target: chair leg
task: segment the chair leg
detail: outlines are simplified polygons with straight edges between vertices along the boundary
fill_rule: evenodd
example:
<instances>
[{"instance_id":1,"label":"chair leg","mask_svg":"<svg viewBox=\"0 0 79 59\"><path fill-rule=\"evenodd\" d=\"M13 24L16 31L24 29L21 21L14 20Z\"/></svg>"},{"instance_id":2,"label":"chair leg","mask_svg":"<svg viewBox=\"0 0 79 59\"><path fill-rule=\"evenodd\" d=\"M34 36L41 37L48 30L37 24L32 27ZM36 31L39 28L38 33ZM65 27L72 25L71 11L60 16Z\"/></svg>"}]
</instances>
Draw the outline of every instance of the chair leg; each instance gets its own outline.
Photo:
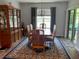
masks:
<instances>
[{"instance_id":1,"label":"chair leg","mask_svg":"<svg viewBox=\"0 0 79 59\"><path fill-rule=\"evenodd\" d=\"M35 59L40 59L38 58L39 52L38 54L35 50Z\"/></svg>"},{"instance_id":2,"label":"chair leg","mask_svg":"<svg viewBox=\"0 0 79 59\"><path fill-rule=\"evenodd\" d=\"M43 57L45 57L45 46L43 49Z\"/></svg>"}]
</instances>

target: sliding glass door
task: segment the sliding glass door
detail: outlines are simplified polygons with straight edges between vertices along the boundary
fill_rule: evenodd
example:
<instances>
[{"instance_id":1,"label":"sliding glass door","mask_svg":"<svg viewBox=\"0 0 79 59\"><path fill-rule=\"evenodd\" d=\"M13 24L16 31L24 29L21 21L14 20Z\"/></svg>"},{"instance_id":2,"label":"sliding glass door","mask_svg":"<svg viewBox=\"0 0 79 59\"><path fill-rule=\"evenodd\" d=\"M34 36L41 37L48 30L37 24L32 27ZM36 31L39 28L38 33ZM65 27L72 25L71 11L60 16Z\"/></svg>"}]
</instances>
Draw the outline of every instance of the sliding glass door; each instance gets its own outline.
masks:
<instances>
[{"instance_id":1,"label":"sliding glass door","mask_svg":"<svg viewBox=\"0 0 79 59\"><path fill-rule=\"evenodd\" d=\"M74 10L70 10L69 13L68 26L68 38L71 40L73 37L73 33L74 21L74 15L75 11Z\"/></svg>"},{"instance_id":2,"label":"sliding glass door","mask_svg":"<svg viewBox=\"0 0 79 59\"><path fill-rule=\"evenodd\" d=\"M68 17L69 15L68 22L68 27L67 38L71 40L73 40L77 39L78 28L79 26L78 27L79 23L79 8L73 10L69 10L69 13Z\"/></svg>"},{"instance_id":3,"label":"sliding glass door","mask_svg":"<svg viewBox=\"0 0 79 59\"><path fill-rule=\"evenodd\" d=\"M77 33L78 35L79 25L79 8L77 8L76 11L75 22L75 24L74 29L75 27L74 34L74 38L73 39L77 40L77 35L78 37Z\"/></svg>"}]
</instances>

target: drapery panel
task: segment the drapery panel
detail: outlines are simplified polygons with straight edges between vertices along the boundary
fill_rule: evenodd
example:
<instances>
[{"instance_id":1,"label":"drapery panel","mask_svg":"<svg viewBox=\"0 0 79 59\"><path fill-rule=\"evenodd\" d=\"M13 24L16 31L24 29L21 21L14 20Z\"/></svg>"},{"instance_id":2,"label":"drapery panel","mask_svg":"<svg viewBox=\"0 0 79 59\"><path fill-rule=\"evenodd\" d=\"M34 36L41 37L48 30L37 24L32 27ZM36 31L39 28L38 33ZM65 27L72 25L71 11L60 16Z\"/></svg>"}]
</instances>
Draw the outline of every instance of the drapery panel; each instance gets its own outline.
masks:
<instances>
[{"instance_id":1,"label":"drapery panel","mask_svg":"<svg viewBox=\"0 0 79 59\"><path fill-rule=\"evenodd\" d=\"M36 27L36 20L37 12L37 8L36 7L32 7L31 10L31 25L32 23L34 30Z\"/></svg>"},{"instance_id":2,"label":"drapery panel","mask_svg":"<svg viewBox=\"0 0 79 59\"><path fill-rule=\"evenodd\" d=\"M51 32L53 32L54 23L55 25L56 23L56 7L51 7Z\"/></svg>"}]
</instances>

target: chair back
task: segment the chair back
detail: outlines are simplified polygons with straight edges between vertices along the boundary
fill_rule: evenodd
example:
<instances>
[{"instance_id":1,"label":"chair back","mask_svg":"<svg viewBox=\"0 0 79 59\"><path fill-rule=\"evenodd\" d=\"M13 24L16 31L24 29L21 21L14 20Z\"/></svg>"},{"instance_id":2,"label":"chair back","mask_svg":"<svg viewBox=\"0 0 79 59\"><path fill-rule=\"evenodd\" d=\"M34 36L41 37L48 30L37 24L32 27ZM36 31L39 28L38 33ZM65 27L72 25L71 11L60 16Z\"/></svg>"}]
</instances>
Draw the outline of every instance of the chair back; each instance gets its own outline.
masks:
<instances>
[{"instance_id":1,"label":"chair back","mask_svg":"<svg viewBox=\"0 0 79 59\"><path fill-rule=\"evenodd\" d=\"M31 26L27 25L27 30L28 34L30 31L30 27Z\"/></svg>"},{"instance_id":2,"label":"chair back","mask_svg":"<svg viewBox=\"0 0 79 59\"><path fill-rule=\"evenodd\" d=\"M27 35L29 39L33 38L31 37L32 33L31 32L30 27L31 26L27 25Z\"/></svg>"},{"instance_id":3,"label":"chair back","mask_svg":"<svg viewBox=\"0 0 79 59\"><path fill-rule=\"evenodd\" d=\"M33 31L32 32L32 46L34 49L34 46L39 46L37 47L38 49L40 45L41 46L43 47L44 45L44 35L40 35L40 30L35 30Z\"/></svg>"},{"instance_id":4,"label":"chair back","mask_svg":"<svg viewBox=\"0 0 79 59\"><path fill-rule=\"evenodd\" d=\"M40 25L40 29L46 29L46 24L45 23L41 23Z\"/></svg>"},{"instance_id":5,"label":"chair back","mask_svg":"<svg viewBox=\"0 0 79 59\"><path fill-rule=\"evenodd\" d=\"M56 23L53 28L53 34L52 32L53 39L56 35Z\"/></svg>"},{"instance_id":6,"label":"chair back","mask_svg":"<svg viewBox=\"0 0 79 59\"><path fill-rule=\"evenodd\" d=\"M33 25L32 24L29 25L30 27L31 32L33 29Z\"/></svg>"}]
</instances>

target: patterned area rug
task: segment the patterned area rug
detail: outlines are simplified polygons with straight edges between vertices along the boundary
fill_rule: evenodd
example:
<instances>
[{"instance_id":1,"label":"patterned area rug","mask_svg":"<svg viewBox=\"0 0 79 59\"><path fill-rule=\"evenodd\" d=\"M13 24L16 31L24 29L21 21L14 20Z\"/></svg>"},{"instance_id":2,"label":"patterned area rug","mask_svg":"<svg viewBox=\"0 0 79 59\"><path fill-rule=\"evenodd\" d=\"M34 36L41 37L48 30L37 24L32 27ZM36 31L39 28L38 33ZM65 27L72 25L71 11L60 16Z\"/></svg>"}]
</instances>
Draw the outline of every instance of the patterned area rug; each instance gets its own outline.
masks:
<instances>
[{"instance_id":1,"label":"patterned area rug","mask_svg":"<svg viewBox=\"0 0 79 59\"><path fill-rule=\"evenodd\" d=\"M66 54L61 44L59 42L57 39L54 45L52 45L50 49L44 51L39 53L37 53L35 51L27 47L25 44L24 46L21 45L22 47L20 47L20 48L19 47L13 50L13 51L7 55L5 59L13 58L13 59L69 59L68 56ZM19 48L19 49L18 48Z\"/></svg>"}]
</instances>

